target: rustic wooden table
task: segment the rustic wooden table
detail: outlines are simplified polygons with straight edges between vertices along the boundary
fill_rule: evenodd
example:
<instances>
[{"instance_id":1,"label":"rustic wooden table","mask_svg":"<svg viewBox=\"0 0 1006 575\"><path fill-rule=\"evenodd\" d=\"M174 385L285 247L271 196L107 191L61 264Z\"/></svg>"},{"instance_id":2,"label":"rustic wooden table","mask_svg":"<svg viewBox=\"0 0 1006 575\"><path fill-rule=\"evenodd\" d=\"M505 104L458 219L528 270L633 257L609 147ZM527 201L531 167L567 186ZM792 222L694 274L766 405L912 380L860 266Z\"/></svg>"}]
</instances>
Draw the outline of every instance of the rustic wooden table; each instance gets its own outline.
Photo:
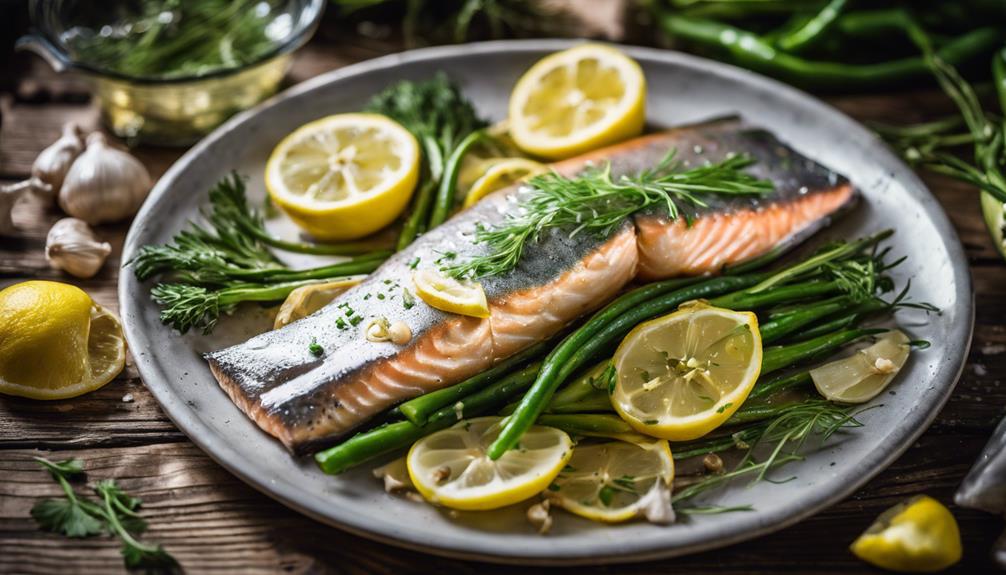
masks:
<instances>
[{"instance_id":1,"label":"rustic wooden table","mask_svg":"<svg viewBox=\"0 0 1006 575\"><path fill-rule=\"evenodd\" d=\"M0 573L109 573L123 570L116 542L105 538L70 540L37 530L28 510L41 497L58 495L59 489L31 458L39 454L52 458L80 457L94 478L117 477L126 490L144 498L144 516L150 520L149 540L161 542L189 572L295 573L496 573L509 568L450 560L378 544L307 519L246 486L203 454L166 418L130 364L114 382L93 393L68 401L40 402L0 396ZM995 254L982 224L975 190L944 179L926 177L928 184L950 214L966 249L973 272L977 306L977 324L968 365L954 395L930 429L899 460L852 497L798 525L757 540L685 558L633 565L576 569L577 573L754 572L844 573L877 572L848 553L847 545L883 510L911 494L926 493L950 505L953 492L990 435L1006 404L1006 300L1006 267ZM0 92L0 184L25 178L37 153L59 135L61 125L69 119L97 129L97 112L80 77L54 75L38 59L17 55L9 91ZM22 231L17 238L0 238L0 288L26 279L70 280L47 266L43 254L46 231L63 214L34 200L18 206L13 218ZM935 89L895 94L826 98L834 105L859 120L915 121L950 113L951 107ZM388 42L355 40L349 43L336 31L323 30L297 57L288 81L292 84L338 67L395 50ZM1001 518L950 506L961 526L965 550L964 560L951 571L972 574L993 570L988 552L1002 527ZM125 223L96 230L115 247L112 257L94 279L76 282L104 306L117 309L116 287L122 243L129 225ZM135 152L158 177L183 150L141 148Z\"/></svg>"}]
</instances>

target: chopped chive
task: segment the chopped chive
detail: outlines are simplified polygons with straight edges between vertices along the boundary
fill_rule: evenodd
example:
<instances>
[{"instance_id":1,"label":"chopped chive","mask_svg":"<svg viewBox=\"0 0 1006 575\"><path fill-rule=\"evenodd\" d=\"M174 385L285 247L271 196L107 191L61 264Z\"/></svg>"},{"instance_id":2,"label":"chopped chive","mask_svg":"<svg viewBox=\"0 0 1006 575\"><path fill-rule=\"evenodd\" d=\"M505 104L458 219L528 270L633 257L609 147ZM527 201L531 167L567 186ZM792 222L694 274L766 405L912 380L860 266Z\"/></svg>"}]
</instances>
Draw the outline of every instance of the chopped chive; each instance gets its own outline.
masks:
<instances>
[{"instance_id":1,"label":"chopped chive","mask_svg":"<svg viewBox=\"0 0 1006 575\"><path fill-rule=\"evenodd\" d=\"M321 345L317 343L316 338L312 338L312 339L308 347L310 353L316 357L320 357L324 353L324 349Z\"/></svg>"},{"instance_id":2,"label":"chopped chive","mask_svg":"<svg viewBox=\"0 0 1006 575\"><path fill-rule=\"evenodd\" d=\"M722 414L727 409L731 407L732 407L733 403L731 402L727 402L727 403L723 405L716 410L716 412Z\"/></svg>"},{"instance_id":3,"label":"chopped chive","mask_svg":"<svg viewBox=\"0 0 1006 575\"><path fill-rule=\"evenodd\" d=\"M407 289L402 289L402 300L404 309L408 310L415 306L415 299L412 293Z\"/></svg>"}]
</instances>

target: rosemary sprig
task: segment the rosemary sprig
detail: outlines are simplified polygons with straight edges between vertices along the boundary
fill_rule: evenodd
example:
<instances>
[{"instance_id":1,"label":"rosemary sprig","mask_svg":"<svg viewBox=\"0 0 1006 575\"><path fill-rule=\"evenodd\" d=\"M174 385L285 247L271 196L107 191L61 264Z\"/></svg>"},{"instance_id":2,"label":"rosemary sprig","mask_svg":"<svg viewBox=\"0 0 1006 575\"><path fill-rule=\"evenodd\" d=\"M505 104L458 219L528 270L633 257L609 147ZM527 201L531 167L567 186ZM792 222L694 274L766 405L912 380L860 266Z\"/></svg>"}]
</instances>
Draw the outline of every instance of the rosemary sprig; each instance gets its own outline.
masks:
<instances>
[{"instance_id":1,"label":"rosemary sprig","mask_svg":"<svg viewBox=\"0 0 1006 575\"><path fill-rule=\"evenodd\" d=\"M566 229L571 237L583 232L604 236L611 233L630 216L651 207L663 207L671 220L679 218L682 204L697 208L709 207L702 197L707 194L758 195L770 192L773 188L769 181L756 178L742 170L754 162L746 155L734 155L716 163L685 169L673 149L658 165L632 176L613 177L610 164L589 170L575 177L566 177L554 172L532 177L520 200L522 211L509 215L502 223L491 228L476 227L474 242L488 245L491 253L444 267L443 271L456 278L478 278L506 273L517 266L528 243L537 241L544 230L557 228ZM691 224L691 216L687 213L683 216Z\"/></svg>"},{"instance_id":2,"label":"rosemary sprig","mask_svg":"<svg viewBox=\"0 0 1006 575\"><path fill-rule=\"evenodd\" d=\"M862 425L847 409L823 400L809 400L784 410L768 423L760 423L734 434L728 441L734 444L750 445L739 463L732 471L721 474L714 474L675 493L671 502L685 501L729 482L741 476L754 476L752 483L766 479L769 472L791 462L803 459L799 452L810 437L817 437L823 442L840 429L847 427L858 427ZM756 454L767 448L767 455L759 460Z\"/></svg>"}]
</instances>

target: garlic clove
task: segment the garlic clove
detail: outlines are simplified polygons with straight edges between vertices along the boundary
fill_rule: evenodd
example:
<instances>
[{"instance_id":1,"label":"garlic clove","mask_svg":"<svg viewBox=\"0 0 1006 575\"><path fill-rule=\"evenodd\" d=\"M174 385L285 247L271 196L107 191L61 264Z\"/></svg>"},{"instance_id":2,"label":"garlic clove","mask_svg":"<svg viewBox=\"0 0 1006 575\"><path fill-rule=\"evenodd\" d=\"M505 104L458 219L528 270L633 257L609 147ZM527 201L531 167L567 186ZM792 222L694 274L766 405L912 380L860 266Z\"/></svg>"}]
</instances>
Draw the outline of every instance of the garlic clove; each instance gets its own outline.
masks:
<instances>
[{"instance_id":1,"label":"garlic clove","mask_svg":"<svg viewBox=\"0 0 1006 575\"><path fill-rule=\"evenodd\" d=\"M11 236L16 235L17 229L14 225L12 217L13 209L18 202L23 197L34 190L48 186L33 176L32 178L24 181L8 185L0 186L0 236Z\"/></svg>"},{"instance_id":2,"label":"garlic clove","mask_svg":"<svg viewBox=\"0 0 1006 575\"><path fill-rule=\"evenodd\" d=\"M31 170L31 176L48 185L34 188L35 193L48 202L53 202L58 194L67 173L75 160L84 151L84 144L80 127L76 124L71 122L64 125L61 137L45 149L36 157Z\"/></svg>"},{"instance_id":3,"label":"garlic clove","mask_svg":"<svg viewBox=\"0 0 1006 575\"><path fill-rule=\"evenodd\" d=\"M135 214L151 188L152 182L148 172L141 162L130 154L109 145L104 134L95 132L88 136L86 149L74 162L67 174L59 193L59 205L67 213L92 225L102 223L119 221Z\"/></svg>"},{"instance_id":4,"label":"garlic clove","mask_svg":"<svg viewBox=\"0 0 1006 575\"><path fill-rule=\"evenodd\" d=\"M46 258L51 267L62 270L76 277L85 279L93 277L100 269L112 250L109 243L99 241L92 229L82 220L70 217L62 219L56 222L47 234L46 247Z\"/></svg>"}]
</instances>

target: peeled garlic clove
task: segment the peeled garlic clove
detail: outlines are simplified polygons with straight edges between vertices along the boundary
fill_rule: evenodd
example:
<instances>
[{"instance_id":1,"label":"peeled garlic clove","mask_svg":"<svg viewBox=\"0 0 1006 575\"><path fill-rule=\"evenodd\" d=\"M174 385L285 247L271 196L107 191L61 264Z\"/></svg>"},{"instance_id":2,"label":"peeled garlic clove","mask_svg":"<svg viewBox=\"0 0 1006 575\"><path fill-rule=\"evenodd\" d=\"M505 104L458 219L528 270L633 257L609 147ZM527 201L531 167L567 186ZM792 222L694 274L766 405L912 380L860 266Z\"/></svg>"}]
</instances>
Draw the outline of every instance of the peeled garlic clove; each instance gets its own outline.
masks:
<instances>
[{"instance_id":1,"label":"peeled garlic clove","mask_svg":"<svg viewBox=\"0 0 1006 575\"><path fill-rule=\"evenodd\" d=\"M35 193L48 201L53 201L57 196L67 174L75 160L84 151L84 142L82 138L82 133L78 125L74 123L66 123L63 128L62 136L52 144L46 148L35 158L30 174L48 186L34 188Z\"/></svg>"},{"instance_id":2,"label":"peeled garlic clove","mask_svg":"<svg viewBox=\"0 0 1006 575\"><path fill-rule=\"evenodd\" d=\"M55 223L48 233L46 244L46 259L53 268L60 269L74 276L85 279L93 277L101 268L112 249L109 243L100 241L86 222L76 218L64 218Z\"/></svg>"},{"instance_id":3,"label":"peeled garlic clove","mask_svg":"<svg viewBox=\"0 0 1006 575\"><path fill-rule=\"evenodd\" d=\"M130 154L109 145L104 135L100 133L94 133L87 137L87 147L72 165L65 178L59 193L59 205L67 213L93 225L101 223L119 221L135 214L152 186L151 178L142 163Z\"/></svg>"}]
</instances>

